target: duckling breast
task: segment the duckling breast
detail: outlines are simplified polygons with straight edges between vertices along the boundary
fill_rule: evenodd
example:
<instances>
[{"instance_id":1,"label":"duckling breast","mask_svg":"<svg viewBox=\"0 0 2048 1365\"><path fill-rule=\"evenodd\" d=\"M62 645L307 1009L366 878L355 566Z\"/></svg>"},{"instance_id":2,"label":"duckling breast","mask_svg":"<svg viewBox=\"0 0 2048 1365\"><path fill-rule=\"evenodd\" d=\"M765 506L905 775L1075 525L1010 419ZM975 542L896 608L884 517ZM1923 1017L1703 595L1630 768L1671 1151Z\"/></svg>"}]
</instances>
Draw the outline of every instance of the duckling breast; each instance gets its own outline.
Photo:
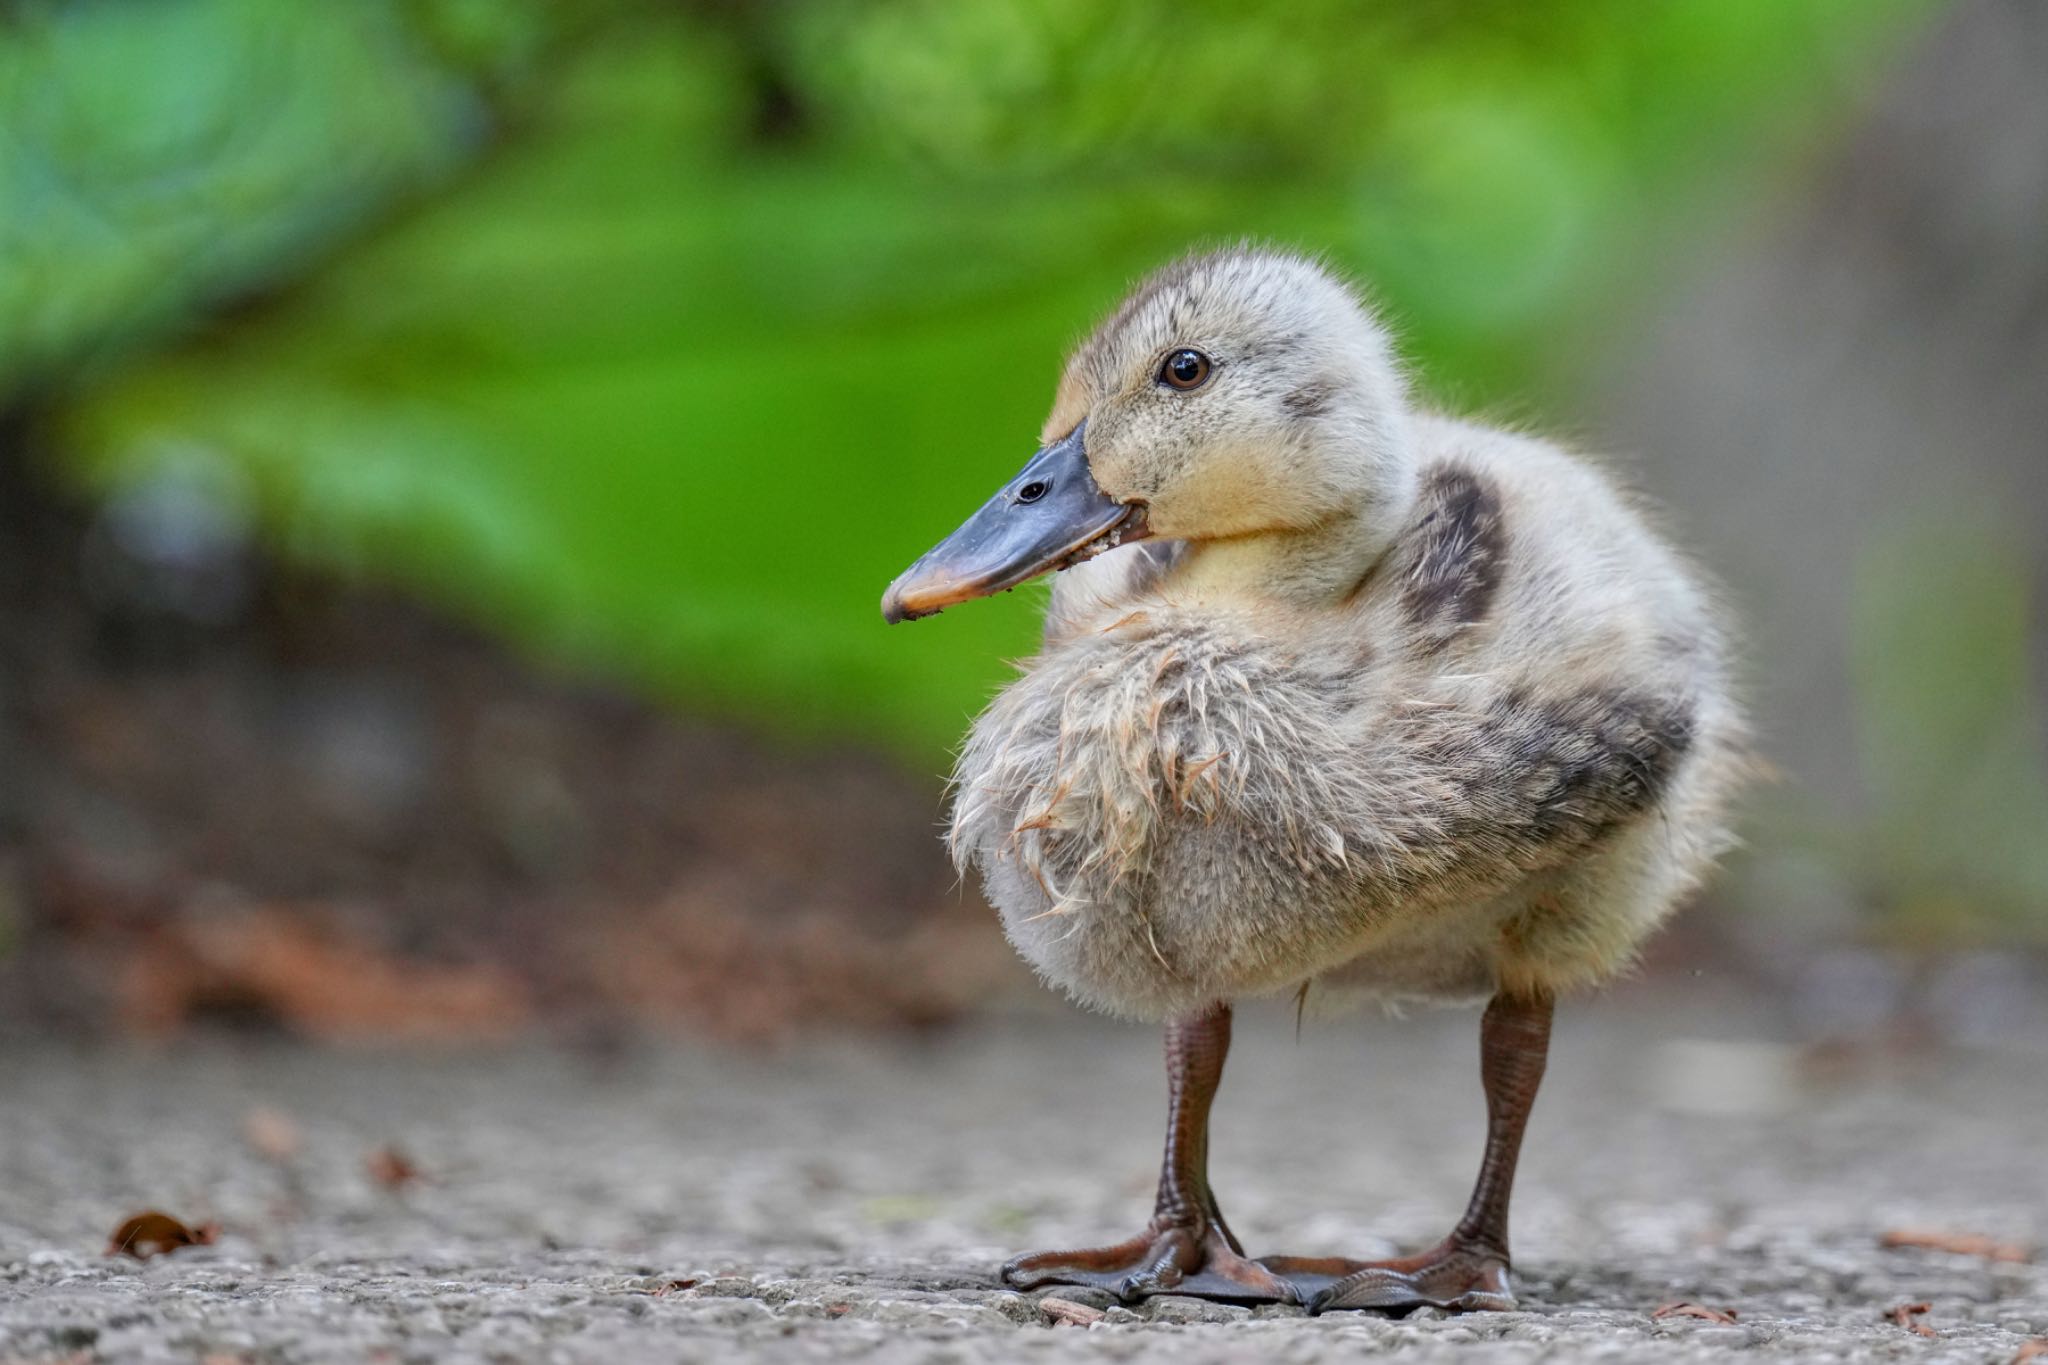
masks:
<instances>
[{"instance_id":1,"label":"duckling breast","mask_svg":"<svg viewBox=\"0 0 2048 1365\"><path fill-rule=\"evenodd\" d=\"M1105 628L1070 637L1033 662L975 723L956 768L950 840L957 864L976 867L1014 945L1042 976L1088 1005L1125 1015L1157 1017L1291 985L1312 964L1340 959L1353 950L1361 929L1351 873L1364 850L1349 845L1337 814L1362 804L1344 785L1359 778L1332 757L1346 751L1347 718L1361 686L1356 670L1311 662L1247 620L1209 609L1198 615L1155 600Z\"/></svg>"}]
</instances>

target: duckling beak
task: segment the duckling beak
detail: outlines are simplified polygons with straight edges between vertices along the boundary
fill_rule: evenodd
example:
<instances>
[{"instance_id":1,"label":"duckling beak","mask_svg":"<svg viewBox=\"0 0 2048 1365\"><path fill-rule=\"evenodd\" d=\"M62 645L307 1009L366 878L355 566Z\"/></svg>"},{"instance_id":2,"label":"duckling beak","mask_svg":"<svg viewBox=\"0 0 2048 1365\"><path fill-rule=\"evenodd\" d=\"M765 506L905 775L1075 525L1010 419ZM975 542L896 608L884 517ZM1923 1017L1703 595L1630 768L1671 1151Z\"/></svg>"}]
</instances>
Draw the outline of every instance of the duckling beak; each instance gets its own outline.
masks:
<instances>
[{"instance_id":1,"label":"duckling beak","mask_svg":"<svg viewBox=\"0 0 2048 1365\"><path fill-rule=\"evenodd\" d=\"M946 606L1008 590L1047 571L1061 569L1144 534L1144 507L1115 501L1097 486L1087 463L1084 446L1085 421L1064 438L1039 450L1017 475L951 535L919 559L890 585L882 600L882 615L891 624L937 613Z\"/></svg>"}]
</instances>

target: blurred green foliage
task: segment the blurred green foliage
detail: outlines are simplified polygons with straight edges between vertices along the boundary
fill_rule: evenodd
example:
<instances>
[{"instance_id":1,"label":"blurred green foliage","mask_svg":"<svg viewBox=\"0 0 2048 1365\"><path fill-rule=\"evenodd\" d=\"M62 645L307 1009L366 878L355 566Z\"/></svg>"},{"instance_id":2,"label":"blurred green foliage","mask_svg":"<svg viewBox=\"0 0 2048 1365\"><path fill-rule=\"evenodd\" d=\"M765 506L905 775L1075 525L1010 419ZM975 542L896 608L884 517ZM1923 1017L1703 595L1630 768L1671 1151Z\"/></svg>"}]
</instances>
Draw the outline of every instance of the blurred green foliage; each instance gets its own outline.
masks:
<instances>
[{"instance_id":1,"label":"blurred green foliage","mask_svg":"<svg viewBox=\"0 0 2048 1365\"><path fill-rule=\"evenodd\" d=\"M445 177L480 139L486 115L475 90L421 43L394 5L288 7L268 2L127 4L102 2L66 6L30 4L0 23L0 391L52 380L110 350L174 328L202 307L291 277L314 249L341 239L391 194Z\"/></svg>"},{"instance_id":2,"label":"blurred green foliage","mask_svg":"<svg viewBox=\"0 0 2048 1365\"><path fill-rule=\"evenodd\" d=\"M1869 811L1840 864L1854 870L1863 894L1908 929L1946 942L1969 933L1994 935L2039 916L2048 892L2048 759L2034 700L2041 694L2030 667L2030 564L2017 534L2000 534L2005 519L1989 509L1970 514L1923 509L1910 523L1872 534L1859 562L1854 618L1857 724Z\"/></svg>"},{"instance_id":3,"label":"blurred green foliage","mask_svg":"<svg viewBox=\"0 0 2048 1365\"><path fill-rule=\"evenodd\" d=\"M1578 0L1433 4L872 0L592 0L102 1L0 6L0 390L60 395L60 429L80 476L101 489L177 469L253 508L269 535L305 560L403 580L560 653L685 699L735 708L789 731L880 735L930 765L1034 632L1029 605L1014 597L890 632L875 613L880 588L1029 454L1062 351L1136 274L1202 240L1264 235L1323 251L1369 278L1431 386L1459 404L1540 409L1573 382L1597 328L1654 281L1669 244L1713 231L1768 173L1824 133L1928 0Z\"/></svg>"}]
</instances>

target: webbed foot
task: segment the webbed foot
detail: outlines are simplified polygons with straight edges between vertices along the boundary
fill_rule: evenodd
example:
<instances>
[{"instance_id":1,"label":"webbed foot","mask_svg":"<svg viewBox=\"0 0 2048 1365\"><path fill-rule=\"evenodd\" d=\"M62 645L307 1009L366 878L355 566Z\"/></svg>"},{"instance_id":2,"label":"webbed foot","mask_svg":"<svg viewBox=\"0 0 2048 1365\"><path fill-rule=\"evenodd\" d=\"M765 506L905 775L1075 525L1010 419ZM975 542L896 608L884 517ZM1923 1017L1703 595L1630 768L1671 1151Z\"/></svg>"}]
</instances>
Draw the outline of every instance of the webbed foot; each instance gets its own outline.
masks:
<instances>
[{"instance_id":1,"label":"webbed foot","mask_svg":"<svg viewBox=\"0 0 2048 1365\"><path fill-rule=\"evenodd\" d=\"M1273 1271L1245 1257L1222 1223L1205 1220L1193 1226L1156 1220L1142 1233L1122 1243L1100 1248L1021 1255L1005 1264L1000 1277L1014 1288L1029 1289L1052 1284L1082 1285L1108 1290L1128 1303L1156 1294L1180 1294L1232 1302L1297 1302L1293 1288Z\"/></svg>"},{"instance_id":2,"label":"webbed foot","mask_svg":"<svg viewBox=\"0 0 2048 1365\"><path fill-rule=\"evenodd\" d=\"M1398 1313L1426 1306L1453 1312L1513 1310L1516 1306L1506 1255L1479 1244L1452 1238L1417 1256L1367 1263L1340 1258L1262 1257L1257 1263L1290 1283L1312 1315L1333 1309L1369 1309Z\"/></svg>"}]
</instances>

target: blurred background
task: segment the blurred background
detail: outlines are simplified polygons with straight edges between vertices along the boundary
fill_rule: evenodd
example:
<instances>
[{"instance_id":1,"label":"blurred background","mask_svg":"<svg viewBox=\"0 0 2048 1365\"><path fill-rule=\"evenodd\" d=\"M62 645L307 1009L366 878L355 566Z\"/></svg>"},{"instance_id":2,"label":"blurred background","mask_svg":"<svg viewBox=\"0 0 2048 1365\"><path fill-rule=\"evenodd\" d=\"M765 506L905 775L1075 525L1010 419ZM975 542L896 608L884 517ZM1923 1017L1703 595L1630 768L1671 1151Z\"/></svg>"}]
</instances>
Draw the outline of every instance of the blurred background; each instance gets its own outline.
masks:
<instances>
[{"instance_id":1,"label":"blurred background","mask_svg":"<svg viewBox=\"0 0 2048 1365\"><path fill-rule=\"evenodd\" d=\"M1201 242L1262 237L1324 253L1371 284L1432 402L1559 434L1612 458L1721 578L1749 631L1752 688L1778 781L1753 799L1747 848L1644 968L1771 986L1805 1035L1995 1032L2038 995L2048 922L2048 769L2043 733L2048 435L2048 10L2028 0L1572 0L1427 4L873 0L0 0L0 1020L40 1029L155 1034L226 1025L336 1041L481 1040L544 1030L602 1041L650 1029L754 1041L841 1027L926 1029L1039 995L971 888L956 887L935 839L949 746L1035 633L1031 591L891 631L875 610L880 589L1028 454L1063 353L1141 272Z\"/></svg>"}]
</instances>

